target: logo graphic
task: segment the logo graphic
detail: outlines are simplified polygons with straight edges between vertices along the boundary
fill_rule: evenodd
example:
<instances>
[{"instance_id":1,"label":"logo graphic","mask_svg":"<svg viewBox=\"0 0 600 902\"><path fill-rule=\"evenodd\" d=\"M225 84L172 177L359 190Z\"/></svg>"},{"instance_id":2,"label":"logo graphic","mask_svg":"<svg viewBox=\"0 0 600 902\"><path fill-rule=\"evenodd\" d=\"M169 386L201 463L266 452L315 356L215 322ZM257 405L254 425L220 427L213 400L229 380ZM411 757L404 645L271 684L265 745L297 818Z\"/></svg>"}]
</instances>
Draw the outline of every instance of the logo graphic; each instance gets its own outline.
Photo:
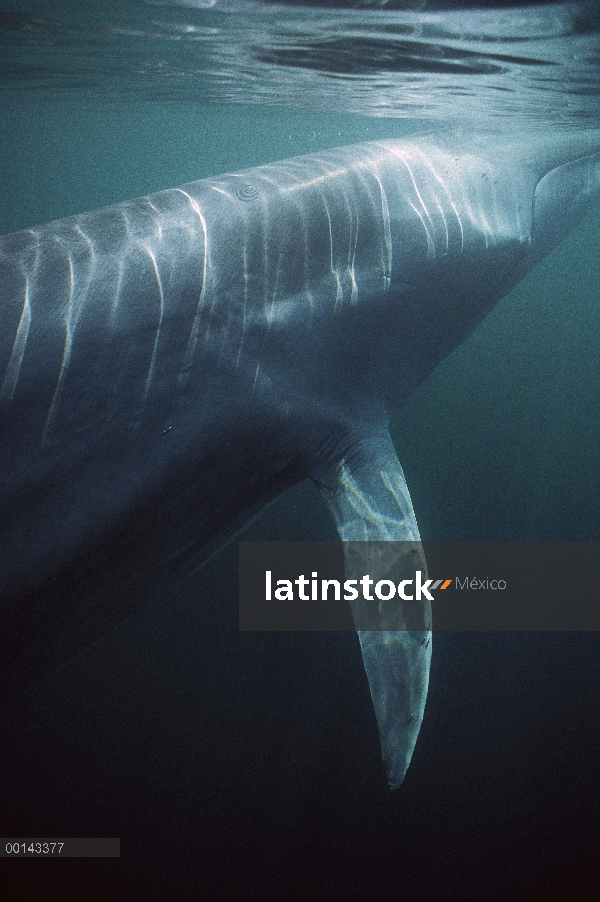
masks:
<instances>
[{"instance_id":1,"label":"logo graphic","mask_svg":"<svg viewBox=\"0 0 600 902\"><path fill-rule=\"evenodd\" d=\"M382 601L390 601L397 593L399 598L405 601L419 601L424 598L433 602L431 591L438 589L445 590L452 584L452 579L438 580L434 583L432 579L422 580L422 571L416 570L414 579L405 579L396 584L390 579L383 579L376 582L367 573L359 579L348 579L343 582L344 601L355 601L360 595L357 585L361 586L363 600L374 601L370 588L374 586L375 596ZM300 574L295 580L283 579L273 580L272 570L265 570L265 601L271 601L275 599L282 602L299 600L306 601L328 601L330 589L334 600L340 601L342 588L339 579L322 579L320 596L318 575L317 571L311 571L311 580ZM310 595L304 592L310 584ZM293 586L297 586L298 592L297 597ZM414 584L414 590L410 588Z\"/></svg>"}]
</instances>

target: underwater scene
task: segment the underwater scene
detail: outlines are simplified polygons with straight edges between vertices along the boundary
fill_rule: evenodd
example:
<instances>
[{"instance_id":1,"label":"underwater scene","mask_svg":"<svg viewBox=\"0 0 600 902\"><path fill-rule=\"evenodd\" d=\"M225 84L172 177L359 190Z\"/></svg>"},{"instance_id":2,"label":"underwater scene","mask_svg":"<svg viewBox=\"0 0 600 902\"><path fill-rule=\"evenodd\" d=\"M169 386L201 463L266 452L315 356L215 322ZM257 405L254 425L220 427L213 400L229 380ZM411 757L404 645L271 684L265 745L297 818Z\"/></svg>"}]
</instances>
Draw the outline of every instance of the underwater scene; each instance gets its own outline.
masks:
<instances>
[{"instance_id":1,"label":"underwater scene","mask_svg":"<svg viewBox=\"0 0 600 902\"><path fill-rule=\"evenodd\" d=\"M0 400L0 635L0 819L4 846L33 839L120 838L119 857L73 857L58 864L9 861L0 849L2 898L596 898L600 887L597 840L600 830L600 644L597 630L447 631L433 629L424 712L399 782L381 764L385 737L374 685L355 632L239 631L239 541L332 541L348 537L329 478L335 469L342 494L381 533L387 503L364 477L381 461L369 433L389 416L390 451L411 537L440 542L551 542L564 560L565 598L569 598L570 548L600 542L600 18L596 3L486 3L341 0L278 3L237 0L0 0L0 236ZM415 284L423 301L420 332L404 319L409 344L395 346L388 314L359 318L359 336L320 318L319 306L349 309L365 295L410 297ZM205 371L192 369L200 314L219 320L219 299L244 284L243 342L222 341ZM221 378L228 354L243 369L253 292L277 344L269 377L252 368L251 397ZM498 171L516 177L508 201L498 187L452 193L441 168L488 153ZM171 367L193 392L204 379L210 412L198 411L198 432L179 439L178 427L195 408L168 417L158 392ZM77 260L87 287L125 323L119 348L79 324ZM179 341L168 293L196 245L204 249L181 295L196 294L186 333ZM149 283L115 251L114 269L86 270L104 243L145 249ZM412 227L399 223L382 149L402 161ZM445 267L455 243L468 246L470 224L483 243L468 276ZM166 264L142 230L169 236L191 211L189 248L177 233ZM196 180L208 180L197 190L237 196L235 219L194 198ZM374 173L366 202L360 194L370 175L328 193L318 180L346 178L346 170ZM136 392L158 412L150 424L161 443L142 437L145 421L130 398ZM569 177L555 197L538 190L542 176L563 166ZM521 235L488 262L484 252L501 246L514 205ZM99 221L79 214L156 195ZM463 323L452 298L471 303L481 289L486 301ZM359 268L376 238L361 222L383 222L378 253ZM255 183L264 192L264 220L254 220ZM550 247L525 266L525 254L547 235ZM159 320L135 320L148 295ZM305 282L302 313L296 318L294 279ZM46 251L56 236L71 249L60 259ZM291 399L283 414L263 410L282 394ZM313 288L322 263L331 295ZM309 351L294 342L314 322ZM100 394L103 366L119 374ZM573 139L579 149L557 162L554 156ZM592 160L578 181L570 163ZM146 356L138 374L127 368L138 352ZM528 182L542 154L552 161ZM68 283L69 303L51 306ZM71 216L55 233L40 228ZM246 262L236 277L237 247ZM597 584L585 590L600 603Z\"/></svg>"}]
</instances>

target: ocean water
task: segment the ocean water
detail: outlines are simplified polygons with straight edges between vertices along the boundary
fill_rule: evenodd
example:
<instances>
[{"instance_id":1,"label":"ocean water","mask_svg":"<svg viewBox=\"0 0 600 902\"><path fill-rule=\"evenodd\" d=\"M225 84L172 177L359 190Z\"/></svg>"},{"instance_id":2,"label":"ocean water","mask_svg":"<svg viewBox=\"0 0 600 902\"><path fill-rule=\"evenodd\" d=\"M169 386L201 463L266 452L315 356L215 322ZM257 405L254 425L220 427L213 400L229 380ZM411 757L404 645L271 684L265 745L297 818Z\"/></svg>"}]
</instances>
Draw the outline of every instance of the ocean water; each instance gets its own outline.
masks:
<instances>
[{"instance_id":1,"label":"ocean water","mask_svg":"<svg viewBox=\"0 0 600 902\"><path fill-rule=\"evenodd\" d=\"M376 725L356 638L347 634L240 634L237 630L237 545L234 541L174 591L160 591L114 632L0 712L0 822L5 836L121 837L121 859L0 862L6 897L415 897L595 896L598 891L600 649L597 634L436 634L426 717L404 785L390 794L382 775ZM519 129L558 119L563 126L599 124L598 41L593 6L533 5L526 13L446 10L339 8L186 2L58 4L1 0L0 234L207 176L311 151L453 122ZM600 210L589 217L490 314L474 334L431 375L398 412L392 430L424 539L600 539L600 313ZM304 483L279 498L241 536L258 539L334 539L335 529L314 490Z\"/></svg>"}]
</instances>

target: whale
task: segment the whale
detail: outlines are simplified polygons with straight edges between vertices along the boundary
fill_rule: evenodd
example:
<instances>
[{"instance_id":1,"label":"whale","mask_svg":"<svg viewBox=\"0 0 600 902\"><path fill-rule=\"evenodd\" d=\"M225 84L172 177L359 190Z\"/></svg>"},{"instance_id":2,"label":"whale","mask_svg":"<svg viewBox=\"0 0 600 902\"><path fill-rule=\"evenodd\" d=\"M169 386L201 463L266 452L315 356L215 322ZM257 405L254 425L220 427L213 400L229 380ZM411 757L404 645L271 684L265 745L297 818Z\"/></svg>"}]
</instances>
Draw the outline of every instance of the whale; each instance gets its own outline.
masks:
<instances>
[{"instance_id":1,"label":"whale","mask_svg":"<svg viewBox=\"0 0 600 902\"><path fill-rule=\"evenodd\" d=\"M537 129L528 134L443 130L329 150L204 180L4 236L0 240L0 512L0 693L5 700L35 684L127 618L157 586L173 583L202 564L283 491L306 478L313 481L331 513L341 541L349 548L372 542L409 543L426 575L417 521L404 475L389 433L390 417L437 365L472 333L487 314L598 202L600 191L600 130ZM365 629L358 608L352 610L379 731L384 771L392 789L405 778L424 715L432 650L431 604L425 595L401 628L385 621ZM356 558L346 555L347 572L358 572Z\"/></svg>"}]
</instances>

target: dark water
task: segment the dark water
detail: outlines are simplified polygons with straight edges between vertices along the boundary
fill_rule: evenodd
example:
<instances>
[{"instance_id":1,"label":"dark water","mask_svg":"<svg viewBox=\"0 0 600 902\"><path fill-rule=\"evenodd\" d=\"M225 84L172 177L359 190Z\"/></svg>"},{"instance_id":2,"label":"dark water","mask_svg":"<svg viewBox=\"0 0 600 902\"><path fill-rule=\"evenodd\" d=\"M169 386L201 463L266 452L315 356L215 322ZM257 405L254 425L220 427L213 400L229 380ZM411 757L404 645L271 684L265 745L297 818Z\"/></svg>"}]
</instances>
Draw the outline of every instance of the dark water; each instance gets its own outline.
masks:
<instances>
[{"instance_id":1,"label":"dark water","mask_svg":"<svg viewBox=\"0 0 600 902\"><path fill-rule=\"evenodd\" d=\"M121 859L0 862L6 897L352 897L595 896L599 888L599 644L596 634L436 634L426 716L405 784L392 795L383 779L377 731L357 642L351 634L245 635L237 632L237 545L233 543L168 596L164 590L110 636L1 712L0 833L12 836L119 836ZM245 7L222 10L189 3L1 3L2 56L0 233L217 173L338 144L403 133L423 124L488 116L509 128L549 118L598 124L597 43L591 5L539 7L471 18L468 38L451 17L432 22L417 11L361 9ZM600 345L600 214L593 215L498 306L471 338L424 383L394 419L394 435L423 536L430 539L600 539L600 440L598 349ZM311 487L303 485L283 496L246 531L245 538L336 538L333 526ZM360 71L346 72L350 58L360 59ZM518 53L523 63L492 58Z\"/></svg>"}]
</instances>

